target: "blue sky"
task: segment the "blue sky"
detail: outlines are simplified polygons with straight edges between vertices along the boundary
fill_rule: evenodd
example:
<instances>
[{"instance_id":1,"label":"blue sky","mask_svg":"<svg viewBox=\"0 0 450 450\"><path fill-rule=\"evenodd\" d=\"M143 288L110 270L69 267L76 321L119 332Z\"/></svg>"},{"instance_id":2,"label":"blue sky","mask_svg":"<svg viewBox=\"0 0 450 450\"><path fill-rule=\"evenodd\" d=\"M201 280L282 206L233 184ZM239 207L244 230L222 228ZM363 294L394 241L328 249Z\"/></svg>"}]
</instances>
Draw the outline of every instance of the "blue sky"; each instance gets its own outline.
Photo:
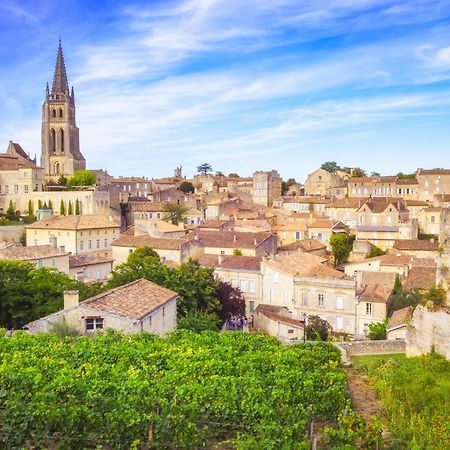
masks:
<instances>
[{"instance_id":1,"label":"blue sky","mask_svg":"<svg viewBox=\"0 0 450 450\"><path fill-rule=\"evenodd\" d=\"M106 168L111 174L159 177L171 174L180 163L186 175L194 175L196 166L207 161L217 170L248 175L257 170L277 169L284 178L293 177L301 181L324 161L334 160L344 166L357 166L384 174L413 171L418 167L450 167L450 0L389 0L189 0L107 1L1 0L0 7L0 143L5 150L10 139L20 143L28 152L40 155L40 119L46 81L51 82L59 33L61 34L70 84L74 84L82 150L89 168Z\"/></svg>"}]
</instances>

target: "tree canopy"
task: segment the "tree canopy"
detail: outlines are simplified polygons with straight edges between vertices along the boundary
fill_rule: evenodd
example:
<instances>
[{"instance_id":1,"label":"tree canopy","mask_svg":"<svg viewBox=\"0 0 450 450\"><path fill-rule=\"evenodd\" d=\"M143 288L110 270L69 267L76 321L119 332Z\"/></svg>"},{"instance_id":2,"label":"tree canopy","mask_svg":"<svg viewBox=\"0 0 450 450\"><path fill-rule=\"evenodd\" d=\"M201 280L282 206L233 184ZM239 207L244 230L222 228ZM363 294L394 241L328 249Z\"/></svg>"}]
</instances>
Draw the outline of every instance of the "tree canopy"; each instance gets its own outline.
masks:
<instances>
[{"instance_id":1,"label":"tree canopy","mask_svg":"<svg viewBox=\"0 0 450 450\"><path fill-rule=\"evenodd\" d=\"M198 166L197 167L197 172L202 174L205 175L213 171L212 166L208 163L204 163Z\"/></svg>"},{"instance_id":2,"label":"tree canopy","mask_svg":"<svg viewBox=\"0 0 450 450\"><path fill-rule=\"evenodd\" d=\"M186 213L188 212L188 208L180 204L170 202L166 202L162 207L163 213L162 220L177 225L184 222L186 218Z\"/></svg>"},{"instance_id":3,"label":"tree canopy","mask_svg":"<svg viewBox=\"0 0 450 450\"><path fill-rule=\"evenodd\" d=\"M67 183L68 188L69 187L82 186L90 186L95 185L96 179L95 175L89 171L87 170L78 170L80 171L75 171L73 175L69 180Z\"/></svg>"},{"instance_id":4,"label":"tree canopy","mask_svg":"<svg viewBox=\"0 0 450 450\"><path fill-rule=\"evenodd\" d=\"M340 166L334 161L327 161L321 165L321 169L322 169L328 172L333 173L339 170L340 170Z\"/></svg>"},{"instance_id":5,"label":"tree canopy","mask_svg":"<svg viewBox=\"0 0 450 450\"><path fill-rule=\"evenodd\" d=\"M178 188L178 189L187 194L190 193L194 193L195 189L193 184L191 182L187 181L183 181Z\"/></svg>"},{"instance_id":6,"label":"tree canopy","mask_svg":"<svg viewBox=\"0 0 450 450\"><path fill-rule=\"evenodd\" d=\"M330 244L332 248L332 252L334 257L334 265L337 266L345 261L349 255L352 249L352 242L353 242L351 237L344 233L337 233L332 235L330 238Z\"/></svg>"}]
</instances>

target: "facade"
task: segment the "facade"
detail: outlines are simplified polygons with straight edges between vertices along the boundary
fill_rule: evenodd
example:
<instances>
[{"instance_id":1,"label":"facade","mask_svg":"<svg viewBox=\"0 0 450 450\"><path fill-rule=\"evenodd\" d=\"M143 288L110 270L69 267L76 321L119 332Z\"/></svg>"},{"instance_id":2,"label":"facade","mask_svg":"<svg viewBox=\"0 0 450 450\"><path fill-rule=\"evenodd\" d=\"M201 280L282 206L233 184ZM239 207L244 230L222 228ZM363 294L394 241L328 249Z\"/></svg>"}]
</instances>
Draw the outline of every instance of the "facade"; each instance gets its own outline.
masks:
<instances>
[{"instance_id":1,"label":"facade","mask_svg":"<svg viewBox=\"0 0 450 450\"><path fill-rule=\"evenodd\" d=\"M45 100L42 109L42 144L41 165L44 169L46 180L57 181L61 176L70 177L75 171L86 169L86 162L79 149L79 130L76 124L76 114L74 90L69 88L64 59L60 40L58 48L57 57L51 91L47 83Z\"/></svg>"},{"instance_id":2,"label":"facade","mask_svg":"<svg viewBox=\"0 0 450 450\"><path fill-rule=\"evenodd\" d=\"M305 182L304 189L306 195L312 195L325 196L330 188L334 187L343 186L345 185L344 181L337 173L329 172L321 168L320 168L315 171L309 174Z\"/></svg>"},{"instance_id":3,"label":"facade","mask_svg":"<svg viewBox=\"0 0 450 450\"><path fill-rule=\"evenodd\" d=\"M426 170L419 168L416 173L416 178L418 183L419 199L425 201L432 203L430 204L438 203L437 199L440 196L445 195L450 193L450 169L436 169Z\"/></svg>"},{"instance_id":4,"label":"facade","mask_svg":"<svg viewBox=\"0 0 450 450\"><path fill-rule=\"evenodd\" d=\"M282 181L280 176L276 170L273 170L269 172L258 171L253 174L253 188L252 195L253 203L266 206L271 206L274 199L281 197L281 185Z\"/></svg>"},{"instance_id":5,"label":"facade","mask_svg":"<svg viewBox=\"0 0 450 450\"><path fill-rule=\"evenodd\" d=\"M99 256L110 257L111 253L111 243L119 237L120 227L112 218L96 215L74 216L53 216L45 218L26 227L26 236L27 246L45 245L51 243L64 249L73 255L88 254L93 254Z\"/></svg>"},{"instance_id":6,"label":"facade","mask_svg":"<svg viewBox=\"0 0 450 450\"><path fill-rule=\"evenodd\" d=\"M176 329L177 317L177 304L178 294L170 290L144 279L140 279L127 284L105 292L80 303L78 291L64 291L64 309L55 313L30 323L23 327L33 333L46 332L50 330L53 323L64 322L78 329L81 334L90 335L105 329L112 329L126 333L137 333L143 331L156 334L162 336Z\"/></svg>"},{"instance_id":7,"label":"facade","mask_svg":"<svg viewBox=\"0 0 450 450\"><path fill-rule=\"evenodd\" d=\"M71 255L69 258L69 276L75 279L86 282L98 281L107 279L112 271L112 258L88 254L83 254L81 255Z\"/></svg>"},{"instance_id":8,"label":"facade","mask_svg":"<svg viewBox=\"0 0 450 450\"><path fill-rule=\"evenodd\" d=\"M287 342L292 339L300 339L304 337L304 322L291 317L292 313L285 307L280 307L260 304L256 309L254 316L254 327L258 330L263 332L268 335L275 336L281 340Z\"/></svg>"}]
</instances>

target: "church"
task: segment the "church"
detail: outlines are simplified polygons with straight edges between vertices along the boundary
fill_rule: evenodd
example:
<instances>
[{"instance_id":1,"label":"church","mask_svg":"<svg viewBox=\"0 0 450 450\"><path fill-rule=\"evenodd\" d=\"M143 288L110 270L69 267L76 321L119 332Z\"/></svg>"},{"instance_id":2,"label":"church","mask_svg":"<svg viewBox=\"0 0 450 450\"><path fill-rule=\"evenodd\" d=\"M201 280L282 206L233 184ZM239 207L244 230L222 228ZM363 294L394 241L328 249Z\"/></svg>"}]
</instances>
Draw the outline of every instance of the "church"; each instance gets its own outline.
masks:
<instances>
[{"instance_id":1,"label":"church","mask_svg":"<svg viewBox=\"0 0 450 450\"><path fill-rule=\"evenodd\" d=\"M69 91L69 87L61 42L61 39L58 46L56 62L51 91L47 82L44 104L42 108L42 125L41 140L42 144L41 155L41 166L44 170L45 180L57 182L62 175L68 178L76 171L86 169L86 161L80 151L79 144L79 130L76 124L76 117L75 96L73 87Z\"/></svg>"}]
</instances>

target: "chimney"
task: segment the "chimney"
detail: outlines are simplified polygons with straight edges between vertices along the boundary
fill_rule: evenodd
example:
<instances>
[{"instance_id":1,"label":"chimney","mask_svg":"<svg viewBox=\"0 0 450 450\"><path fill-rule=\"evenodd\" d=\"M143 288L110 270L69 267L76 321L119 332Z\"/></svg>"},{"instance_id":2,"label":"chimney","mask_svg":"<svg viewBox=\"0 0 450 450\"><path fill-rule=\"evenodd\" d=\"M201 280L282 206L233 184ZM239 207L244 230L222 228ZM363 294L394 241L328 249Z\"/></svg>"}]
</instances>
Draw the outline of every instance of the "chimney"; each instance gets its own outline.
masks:
<instances>
[{"instance_id":1,"label":"chimney","mask_svg":"<svg viewBox=\"0 0 450 450\"><path fill-rule=\"evenodd\" d=\"M53 235L52 234L49 238L49 242L51 246L52 245L55 248L57 248L57 237Z\"/></svg>"},{"instance_id":2,"label":"chimney","mask_svg":"<svg viewBox=\"0 0 450 450\"><path fill-rule=\"evenodd\" d=\"M64 291L64 309L65 311L78 307L79 303L79 291L77 290L67 290L69 291Z\"/></svg>"}]
</instances>

